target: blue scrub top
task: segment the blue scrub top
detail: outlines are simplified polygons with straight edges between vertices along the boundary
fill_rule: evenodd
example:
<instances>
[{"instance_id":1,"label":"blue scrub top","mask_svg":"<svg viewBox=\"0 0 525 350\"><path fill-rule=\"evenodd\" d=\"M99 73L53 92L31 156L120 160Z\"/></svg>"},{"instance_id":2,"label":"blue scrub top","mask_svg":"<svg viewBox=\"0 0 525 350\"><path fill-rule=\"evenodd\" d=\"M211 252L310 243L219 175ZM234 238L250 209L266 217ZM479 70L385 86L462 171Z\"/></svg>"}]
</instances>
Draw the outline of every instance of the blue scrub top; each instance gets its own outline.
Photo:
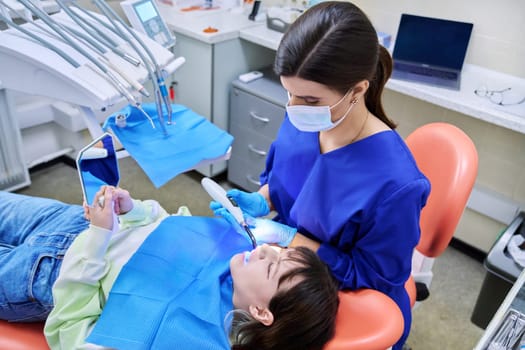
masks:
<instances>
[{"instance_id":1,"label":"blue scrub top","mask_svg":"<svg viewBox=\"0 0 525 350\"><path fill-rule=\"evenodd\" d=\"M265 170L261 175L261 184L269 184L270 198L278 215L276 220L296 228L301 233L322 243L317 253L329 266L343 289L373 288L389 295L400 307L405 318L405 332L402 340L408 336L411 320L410 304L404 285L411 272L411 261L413 250L418 242L420 234L419 222L421 209L425 204L430 191L430 183L417 167L412 155L402 138L394 131L384 131L322 155L319 146L319 133L298 131L286 117L276 139L270 148Z\"/></svg>"}]
</instances>

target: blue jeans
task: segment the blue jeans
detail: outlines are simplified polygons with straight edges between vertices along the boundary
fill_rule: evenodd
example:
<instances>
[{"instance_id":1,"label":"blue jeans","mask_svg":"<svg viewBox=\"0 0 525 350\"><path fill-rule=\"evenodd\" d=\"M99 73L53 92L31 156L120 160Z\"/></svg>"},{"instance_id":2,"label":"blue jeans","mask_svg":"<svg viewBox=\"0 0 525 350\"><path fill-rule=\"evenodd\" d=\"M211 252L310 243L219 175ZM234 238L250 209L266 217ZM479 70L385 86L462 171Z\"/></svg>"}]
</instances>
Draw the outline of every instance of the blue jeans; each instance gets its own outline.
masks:
<instances>
[{"instance_id":1,"label":"blue jeans","mask_svg":"<svg viewBox=\"0 0 525 350\"><path fill-rule=\"evenodd\" d=\"M55 200L26 196L0 191L0 318L11 321L26 322L45 320L53 306L52 287L59 272L63 256L77 235L88 227L88 221L83 218L83 210L82 206L65 204Z\"/></svg>"}]
</instances>

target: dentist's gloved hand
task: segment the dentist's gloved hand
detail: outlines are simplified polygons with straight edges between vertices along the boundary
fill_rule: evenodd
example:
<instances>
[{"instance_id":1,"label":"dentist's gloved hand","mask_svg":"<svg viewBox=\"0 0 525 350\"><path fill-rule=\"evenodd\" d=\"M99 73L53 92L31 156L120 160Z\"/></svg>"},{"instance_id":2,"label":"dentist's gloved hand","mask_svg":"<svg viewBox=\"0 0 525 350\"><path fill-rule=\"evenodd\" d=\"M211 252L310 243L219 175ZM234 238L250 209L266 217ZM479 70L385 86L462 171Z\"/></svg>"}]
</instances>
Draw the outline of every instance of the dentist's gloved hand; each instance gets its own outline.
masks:
<instances>
[{"instance_id":1,"label":"dentist's gloved hand","mask_svg":"<svg viewBox=\"0 0 525 350\"><path fill-rule=\"evenodd\" d=\"M291 227L269 219L255 218L245 214L245 221L255 238L258 245L266 243L271 244L277 244L280 246L285 247L289 246L297 233L297 229ZM224 217L230 224L234 226L237 232L249 238L243 227L239 224L232 214L222 207L214 211L216 215Z\"/></svg>"},{"instance_id":2,"label":"dentist's gloved hand","mask_svg":"<svg viewBox=\"0 0 525 350\"><path fill-rule=\"evenodd\" d=\"M277 222L269 219L247 217L246 222L254 236L258 245L265 243L276 244L282 247L288 247L291 243L297 233L297 229Z\"/></svg>"},{"instance_id":3,"label":"dentist's gloved hand","mask_svg":"<svg viewBox=\"0 0 525 350\"><path fill-rule=\"evenodd\" d=\"M270 210L269 206L264 196L257 192L248 193L237 189L232 189L227 192L227 196L237 203L237 204L243 212L253 217L257 217L264 216L269 214ZM222 208L221 204L215 201L210 201L210 209L217 215L221 215L216 212L218 208Z\"/></svg>"}]
</instances>

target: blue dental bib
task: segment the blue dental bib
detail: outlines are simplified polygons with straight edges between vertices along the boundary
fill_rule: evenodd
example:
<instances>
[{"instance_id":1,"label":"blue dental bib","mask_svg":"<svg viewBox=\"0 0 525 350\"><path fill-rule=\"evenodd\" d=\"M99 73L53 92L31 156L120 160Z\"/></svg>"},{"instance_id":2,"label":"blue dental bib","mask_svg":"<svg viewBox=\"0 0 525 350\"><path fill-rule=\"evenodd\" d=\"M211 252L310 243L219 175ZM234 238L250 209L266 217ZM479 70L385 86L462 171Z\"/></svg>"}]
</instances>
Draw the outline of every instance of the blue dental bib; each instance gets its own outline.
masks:
<instances>
[{"instance_id":1,"label":"blue dental bib","mask_svg":"<svg viewBox=\"0 0 525 350\"><path fill-rule=\"evenodd\" d=\"M225 328L225 316L232 308L232 282L229 267L229 260L233 255L250 249L251 245L245 237L237 233L226 220L218 218L172 216L165 219L145 241L122 269L112 288L103 312L86 342L119 349L131 350L148 349L197 349L222 350L230 348Z\"/></svg>"},{"instance_id":2,"label":"blue dental bib","mask_svg":"<svg viewBox=\"0 0 525 350\"><path fill-rule=\"evenodd\" d=\"M182 105L172 104L172 124L165 124L168 135L164 135L160 126L155 105L151 103L141 105L157 126L154 130L147 118L136 108L129 106L108 117L104 124L104 130L110 128L128 152L137 162L157 189L178 175L193 168L202 161L221 157L226 154L233 141L233 136L229 134L193 111ZM116 119L118 115L126 116L125 125L120 126ZM164 115L164 119L169 119Z\"/></svg>"}]
</instances>

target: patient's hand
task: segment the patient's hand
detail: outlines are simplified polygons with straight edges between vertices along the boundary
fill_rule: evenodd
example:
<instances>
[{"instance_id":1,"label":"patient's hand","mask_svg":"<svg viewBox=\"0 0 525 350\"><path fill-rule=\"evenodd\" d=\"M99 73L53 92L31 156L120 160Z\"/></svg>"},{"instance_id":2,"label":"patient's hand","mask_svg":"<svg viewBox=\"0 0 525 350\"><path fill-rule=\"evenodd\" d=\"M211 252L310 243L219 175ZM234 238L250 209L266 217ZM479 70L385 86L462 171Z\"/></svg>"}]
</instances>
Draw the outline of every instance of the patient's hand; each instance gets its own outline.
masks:
<instances>
[{"instance_id":1,"label":"patient's hand","mask_svg":"<svg viewBox=\"0 0 525 350\"><path fill-rule=\"evenodd\" d=\"M90 220L92 225L110 230L113 230L115 211L114 213L115 193L115 189L109 186L104 186L95 194L95 203L93 207L87 207L87 215ZM99 199L103 198L103 200Z\"/></svg>"},{"instance_id":2,"label":"patient's hand","mask_svg":"<svg viewBox=\"0 0 525 350\"><path fill-rule=\"evenodd\" d=\"M121 188L114 188L113 196L114 202L115 200L114 209L116 214L121 215L125 214L131 210L132 210L133 206L133 202L131 197L128 191Z\"/></svg>"},{"instance_id":3,"label":"patient's hand","mask_svg":"<svg viewBox=\"0 0 525 350\"><path fill-rule=\"evenodd\" d=\"M117 188L112 186L102 186L95 196L95 202L94 207L89 207L86 202L83 203L84 213L84 217L93 224L97 226L103 227L93 222L93 213L100 211L92 208L101 207L105 207L104 203L109 203L113 202L113 204L108 206L113 208L113 212L118 215L122 215L128 212L133 209L133 201L128 191L121 188ZM107 202L105 198L101 205L99 200L100 196L105 197L104 193L111 193L111 201Z\"/></svg>"}]
</instances>

